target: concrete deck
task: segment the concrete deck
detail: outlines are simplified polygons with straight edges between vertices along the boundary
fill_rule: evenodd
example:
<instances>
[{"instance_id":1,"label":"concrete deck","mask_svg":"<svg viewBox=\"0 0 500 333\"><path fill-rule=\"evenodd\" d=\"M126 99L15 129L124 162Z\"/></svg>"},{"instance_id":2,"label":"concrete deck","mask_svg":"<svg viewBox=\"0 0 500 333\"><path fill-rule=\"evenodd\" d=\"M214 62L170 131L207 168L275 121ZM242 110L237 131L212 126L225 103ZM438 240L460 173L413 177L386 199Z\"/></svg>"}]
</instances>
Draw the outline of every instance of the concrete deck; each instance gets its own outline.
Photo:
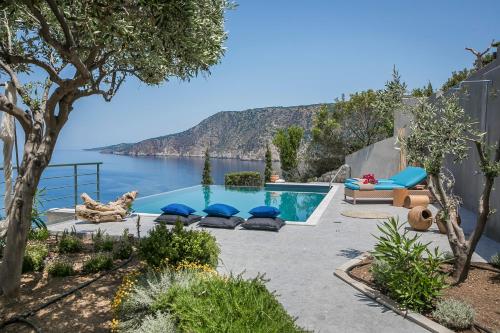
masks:
<instances>
[{"instance_id":1,"label":"concrete deck","mask_svg":"<svg viewBox=\"0 0 500 333\"><path fill-rule=\"evenodd\" d=\"M408 210L404 208L393 207L387 203L360 203L353 205L343 201L343 189L339 188L317 225L309 227L286 225L279 233L244 230L223 230L211 229L221 247L221 261L218 269L222 273L239 273L244 272L244 276L253 277L258 273L264 273L269 280L268 288L277 292L280 300L290 314L298 317L298 324L316 332L426 332L426 330L367 298L333 275L335 268L361 253L372 249L376 241L371 234L377 234L377 220L348 218L341 215L341 211L348 209L372 210L388 212L405 220ZM135 234L136 227L134 219L121 223L104 223L97 225L81 222L69 221L48 226L51 231L61 231L74 225L78 232L91 232L99 228L113 235L120 235L125 227ZM473 260L484 260L500 250L500 243L483 236ZM437 229L434 225L428 232L422 233L422 241L431 241L443 250L449 250L446 237L438 233ZM144 216L141 220L141 235L146 234L154 225L152 217ZM470 229L475 215L467 211L463 211L463 221L466 231Z\"/></svg>"}]
</instances>

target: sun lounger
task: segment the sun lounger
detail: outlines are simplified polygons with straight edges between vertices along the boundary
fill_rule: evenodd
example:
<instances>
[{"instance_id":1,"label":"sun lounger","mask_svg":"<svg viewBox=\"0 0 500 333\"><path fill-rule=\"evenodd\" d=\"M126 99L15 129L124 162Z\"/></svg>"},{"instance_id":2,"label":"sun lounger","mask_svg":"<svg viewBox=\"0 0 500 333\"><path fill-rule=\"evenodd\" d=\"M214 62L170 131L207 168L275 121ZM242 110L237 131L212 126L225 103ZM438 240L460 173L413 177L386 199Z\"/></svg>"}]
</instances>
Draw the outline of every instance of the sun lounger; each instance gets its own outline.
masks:
<instances>
[{"instance_id":1,"label":"sun lounger","mask_svg":"<svg viewBox=\"0 0 500 333\"><path fill-rule=\"evenodd\" d=\"M362 180L355 178L350 178L345 181L344 186L344 195L346 200L348 196L353 199L353 204L356 204L357 199L363 199L367 198L376 199L393 199L393 189L408 189L408 195L417 194L424 194L430 196L430 192L427 190L421 190L413 189L415 186L420 184L427 178L427 174L424 168L410 166L388 179L377 179L378 183L376 184L360 184Z\"/></svg>"}]
</instances>

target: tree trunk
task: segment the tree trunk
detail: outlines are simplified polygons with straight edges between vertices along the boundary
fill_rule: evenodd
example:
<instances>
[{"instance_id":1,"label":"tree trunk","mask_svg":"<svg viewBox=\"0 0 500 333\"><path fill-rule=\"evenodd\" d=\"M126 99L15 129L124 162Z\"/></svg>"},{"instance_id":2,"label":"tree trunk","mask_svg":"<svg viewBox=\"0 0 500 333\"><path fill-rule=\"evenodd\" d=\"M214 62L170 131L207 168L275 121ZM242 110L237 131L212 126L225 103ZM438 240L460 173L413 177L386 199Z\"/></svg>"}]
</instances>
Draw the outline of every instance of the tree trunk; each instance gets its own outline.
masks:
<instances>
[{"instance_id":1,"label":"tree trunk","mask_svg":"<svg viewBox=\"0 0 500 333\"><path fill-rule=\"evenodd\" d=\"M31 226L31 214L33 203L33 199L42 173L47 165L53 150L55 140L45 137L42 143L40 132L33 131L29 136L25 144L23 159L15 185L13 198L10 206L7 212L7 218L9 225L7 232L7 240L4 252L3 260L0 270L0 284L1 290L6 297L16 297L19 293L23 259L25 251L27 239Z\"/></svg>"}]
</instances>

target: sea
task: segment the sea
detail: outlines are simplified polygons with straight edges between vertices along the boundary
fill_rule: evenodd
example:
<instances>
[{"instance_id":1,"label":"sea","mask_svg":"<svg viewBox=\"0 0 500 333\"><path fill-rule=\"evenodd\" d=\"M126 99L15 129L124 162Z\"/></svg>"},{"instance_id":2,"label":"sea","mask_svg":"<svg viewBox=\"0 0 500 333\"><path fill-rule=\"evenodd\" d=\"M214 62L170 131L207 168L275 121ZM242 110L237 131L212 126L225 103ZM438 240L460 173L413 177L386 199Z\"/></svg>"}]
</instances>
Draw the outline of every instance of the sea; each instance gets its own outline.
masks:
<instances>
[{"instance_id":1,"label":"sea","mask_svg":"<svg viewBox=\"0 0 500 333\"><path fill-rule=\"evenodd\" d=\"M50 164L65 164L101 162L99 176L99 192L100 200L104 202L113 200L125 193L134 190L138 191L140 196L146 196L174 190L200 184L204 162L204 158L188 157L166 157L130 156L105 154L95 151L59 149L55 151ZM97 197L96 174L96 165L77 166L77 194L74 190L75 180L73 166L48 167L42 176L40 184L40 204L42 210L58 207L73 207L76 193L80 202L79 196L82 192L86 192L92 197ZM211 158L211 174L215 184L223 184L225 173L240 171L256 171L263 172L265 166L263 161L250 161L234 159L225 159ZM0 208L3 208L4 180L2 175L0 189L2 196ZM3 216L3 209L0 213Z\"/></svg>"}]
</instances>

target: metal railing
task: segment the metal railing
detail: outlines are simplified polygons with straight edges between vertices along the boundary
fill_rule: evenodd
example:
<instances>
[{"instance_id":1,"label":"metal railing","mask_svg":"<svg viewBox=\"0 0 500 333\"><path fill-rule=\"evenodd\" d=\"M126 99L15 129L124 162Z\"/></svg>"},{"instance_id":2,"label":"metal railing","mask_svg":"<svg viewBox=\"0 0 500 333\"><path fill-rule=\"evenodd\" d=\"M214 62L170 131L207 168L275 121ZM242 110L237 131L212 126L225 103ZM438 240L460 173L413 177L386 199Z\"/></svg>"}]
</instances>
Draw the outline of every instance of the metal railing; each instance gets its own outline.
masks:
<instances>
[{"instance_id":1,"label":"metal railing","mask_svg":"<svg viewBox=\"0 0 500 333\"><path fill-rule=\"evenodd\" d=\"M42 202L47 203L57 201L73 199L72 201L74 208L78 203L79 189L86 188L95 185L95 191L85 191L88 193L95 195L98 202L100 199L100 166L104 162L89 162L87 163L51 164L47 166L40 180L39 188L44 190L44 196ZM69 168L72 173L66 174L50 175L52 168ZM95 179L88 181L86 180L82 181L82 177L88 177L90 176L95 176ZM95 171L84 170L91 166L95 166ZM0 193L0 199L3 203L4 193ZM1 186L5 187L5 178L0 183ZM3 167L0 167L0 172L3 178ZM58 192L64 192L62 193L51 196L50 193L56 193ZM13 171L17 171L17 167L13 167ZM0 210L4 211L6 207L2 207ZM48 171L49 175L45 175ZM69 190L70 194L66 194Z\"/></svg>"}]
</instances>

